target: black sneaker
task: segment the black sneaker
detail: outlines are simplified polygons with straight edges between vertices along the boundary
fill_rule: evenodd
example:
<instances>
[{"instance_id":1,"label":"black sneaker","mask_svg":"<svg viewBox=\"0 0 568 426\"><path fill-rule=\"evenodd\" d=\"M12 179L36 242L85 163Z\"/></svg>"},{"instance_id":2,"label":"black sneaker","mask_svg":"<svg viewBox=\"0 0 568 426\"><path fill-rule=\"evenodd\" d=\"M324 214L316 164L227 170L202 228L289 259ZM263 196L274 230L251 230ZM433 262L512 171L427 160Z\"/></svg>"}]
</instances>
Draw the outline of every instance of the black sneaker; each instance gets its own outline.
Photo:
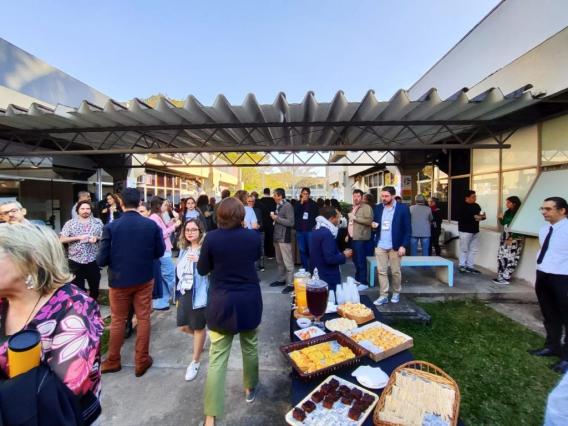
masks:
<instances>
[{"instance_id":1,"label":"black sneaker","mask_svg":"<svg viewBox=\"0 0 568 426\"><path fill-rule=\"evenodd\" d=\"M481 274L481 271L477 270L476 269L467 267L467 271L473 274Z\"/></svg>"},{"instance_id":2,"label":"black sneaker","mask_svg":"<svg viewBox=\"0 0 568 426\"><path fill-rule=\"evenodd\" d=\"M507 280L502 278L497 278L492 280L493 283L499 285L508 285L511 283Z\"/></svg>"},{"instance_id":3,"label":"black sneaker","mask_svg":"<svg viewBox=\"0 0 568 426\"><path fill-rule=\"evenodd\" d=\"M273 282L268 286L273 287L285 286L286 284L286 282L284 281L275 281Z\"/></svg>"},{"instance_id":4,"label":"black sneaker","mask_svg":"<svg viewBox=\"0 0 568 426\"><path fill-rule=\"evenodd\" d=\"M459 272L462 273L467 273L469 272L468 268L461 266L459 268Z\"/></svg>"},{"instance_id":5,"label":"black sneaker","mask_svg":"<svg viewBox=\"0 0 568 426\"><path fill-rule=\"evenodd\" d=\"M294 290L294 288L290 286L288 286L284 288L281 293L284 294L288 294Z\"/></svg>"}]
</instances>

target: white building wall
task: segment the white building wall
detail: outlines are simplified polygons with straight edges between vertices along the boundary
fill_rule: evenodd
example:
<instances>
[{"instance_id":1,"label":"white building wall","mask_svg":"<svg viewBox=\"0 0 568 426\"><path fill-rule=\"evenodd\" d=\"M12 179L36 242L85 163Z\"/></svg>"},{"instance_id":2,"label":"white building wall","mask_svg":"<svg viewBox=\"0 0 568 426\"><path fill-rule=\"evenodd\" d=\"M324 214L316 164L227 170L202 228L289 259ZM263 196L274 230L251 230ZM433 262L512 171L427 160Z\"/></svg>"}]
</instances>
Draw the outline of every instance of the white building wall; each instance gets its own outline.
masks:
<instances>
[{"instance_id":1,"label":"white building wall","mask_svg":"<svg viewBox=\"0 0 568 426\"><path fill-rule=\"evenodd\" d=\"M439 95L444 99L464 87L473 87L490 75L503 68L546 40L568 27L568 0L510 0L503 1L446 54L409 89L409 94L412 99L417 99L433 87L437 87ZM536 82L528 79L518 84L516 80L511 90L515 90L522 85ZM537 66L536 70L524 69L525 72L538 71L542 68Z\"/></svg>"},{"instance_id":2,"label":"white building wall","mask_svg":"<svg viewBox=\"0 0 568 426\"><path fill-rule=\"evenodd\" d=\"M3 39L0 37L0 87L4 87L19 93L52 105L62 104L73 107L78 107L82 100L87 100L102 107L109 98L95 89L54 67ZM27 108L29 103L19 105Z\"/></svg>"}]
</instances>

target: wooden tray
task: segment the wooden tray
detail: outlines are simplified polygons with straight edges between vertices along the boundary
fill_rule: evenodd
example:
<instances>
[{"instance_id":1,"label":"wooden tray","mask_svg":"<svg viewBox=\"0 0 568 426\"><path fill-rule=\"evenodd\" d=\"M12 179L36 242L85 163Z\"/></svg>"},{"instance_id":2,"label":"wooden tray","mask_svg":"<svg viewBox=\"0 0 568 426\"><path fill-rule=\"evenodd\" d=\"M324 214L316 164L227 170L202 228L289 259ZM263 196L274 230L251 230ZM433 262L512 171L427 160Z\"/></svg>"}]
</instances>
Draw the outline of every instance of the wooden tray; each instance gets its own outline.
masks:
<instances>
[{"instance_id":1,"label":"wooden tray","mask_svg":"<svg viewBox=\"0 0 568 426\"><path fill-rule=\"evenodd\" d=\"M312 394L319 390L323 384L328 383L334 378L338 381L340 386L345 385L351 388L356 388L360 390L364 393L369 394L374 397L374 401L366 411L362 412L358 421L353 421L345 416L346 424L356 426L362 425L371 413L379 398L377 394L366 389L351 382L334 375L332 375L327 377L324 381L311 392L301 401L286 414L285 419L288 424L294 426L302 426L306 424L305 421L301 422L293 418L293 411L295 407L301 408L303 403L311 399ZM316 404L317 407L315 411L307 415L306 420L314 413L318 410L328 410L322 407L321 409L322 402ZM338 404L342 407L347 407L337 401L334 406Z\"/></svg>"},{"instance_id":2,"label":"wooden tray","mask_svg":"<svg viewBox=\"0 0 568 426\"><path fill-rule=\"evenodd\" d=\"M342 368L350 367L360 362L361 359L369 354L369 351L357 344L343 333L337 332L333 332L324 335L312 338L307 340L286 345L280 347L280 351L289 361L298 374L302 379L309 380L319 377L323 375L327 375ZM341 345L349 348L355 354L354 358L321 369L310 373L303 372L292 359L289 354L294 351L318 344L335 340Z\"/></svg>"},{"instance_id":3,"label":"wooden tray","mask_svg":"<svg viewBox=\"0 0 568 426\"><path fill-rule=\"evenodd\" d=\"M371 311L369 315L363 317L359 316L356 316L346 312L341 308L342 304L337 307L337 314L345 318L351 319L356 321L358 325L360 325L366 323L375 319L375 316L372 310L372 309L367 307Z\"/></svg>"},{"instance_id":4,"label":"wooden tray","mask_svg":"<svg viewBox=\"0 0 568 426\"><path fill-rule=\"evenodd\" d=\"M377 362L390 357L396 354L405 350L413 347L413 338L387 325L377 321L375 321L353 330L347 334L351 336L361 331L365 330L369 328L378 327L383 328L396 335L402 337L406 340L399 345L394 347L387 350L374 352L367 348L369 351L369 356L373 361ZM360 345L361 344L353 339L356 343Z\"/></svg>"},{"instance_id":5,"label":"wooden tray","mask_svg":"<svg viewBox=\"0 0 568 426\"><path fill-rule=\"evenodd\" d=\"M453 413L451 419L451 426L457 426L459 415L460 402L461 398L459 387L453 378L438 367L428 362L414 360L401 365L392 372L387 385L384 389L375 410L373 417L373 422L375 426L402 426L386 421L380 420L379 415L385 405L386 397L391 394L394 385L396 381L396 373L404 371L411 374L414 374L425 379L449 386L454 390L455 396L453 406Z\"/></svg>"}]
</instances>

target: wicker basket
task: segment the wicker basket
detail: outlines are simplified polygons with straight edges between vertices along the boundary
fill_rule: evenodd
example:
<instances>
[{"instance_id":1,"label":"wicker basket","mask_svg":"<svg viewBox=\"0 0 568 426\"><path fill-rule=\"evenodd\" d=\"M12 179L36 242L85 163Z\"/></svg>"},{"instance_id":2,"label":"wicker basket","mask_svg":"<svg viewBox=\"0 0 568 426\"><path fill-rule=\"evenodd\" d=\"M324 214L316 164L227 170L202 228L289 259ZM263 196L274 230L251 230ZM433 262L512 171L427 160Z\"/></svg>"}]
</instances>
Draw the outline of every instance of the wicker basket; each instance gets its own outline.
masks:
<instances>
[{"instance_id":1,"label":"wicker basket","mask_svg":"<svg viewBox=\"0 0 568 426\"><path fill-rule=\"evenodd\" d=\"M355 365L360 362L362 358L366 357L370 352L342 333L338 332L333 332L302 341L280 347L280 351L289 361L298 374L302 379L309 380L324 375L326 376L337 370ZM326 367L311 373L303 372L292 359L289 354L294 351L325 342L335 340L341 345L349 348L355 355L355 357L337 364Z\"/></svg>"},{"instance_id":2,"label":"wicker basket","mask_svg":"<svg viewBox=\"0 0 568 426\"><path fill-rule=\"evenodd\" d=\"M384 407L387 395L391 394L396 378L396 373L403 371L410 373L428 380L450 386L455 392L455 397L453 407L453 412L451 420L451 425L456 426L459 418L459 408L461 398L459 388L455 380L438 367L428 362L414 360L401 365L393 371L386 386L383 391L375 409L373 417L373 423L377 426L402 426L379 419L379 414Z\"/></svg>"}]
</instances>

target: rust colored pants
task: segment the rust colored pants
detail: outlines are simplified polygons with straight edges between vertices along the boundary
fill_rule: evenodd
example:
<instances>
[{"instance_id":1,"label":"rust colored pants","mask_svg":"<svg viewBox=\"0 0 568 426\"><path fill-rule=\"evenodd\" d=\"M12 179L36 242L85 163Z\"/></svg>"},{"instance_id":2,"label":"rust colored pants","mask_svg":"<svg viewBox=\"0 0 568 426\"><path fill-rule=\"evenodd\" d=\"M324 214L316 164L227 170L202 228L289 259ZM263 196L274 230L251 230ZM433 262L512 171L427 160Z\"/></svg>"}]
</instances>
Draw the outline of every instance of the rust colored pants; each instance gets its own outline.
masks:
<instances>
[{"instance_id":1,"label":"rust colored pants","mask_svg":"<svg viewBox=\"0 0 568 426\"><path fill-rule=\"evenodd\" d=\"M135 367L143 366L148 362L149 354L150 330L150 316L152 309L152 303L153 279L148 282L140 285L124 288L109 288L109 296L111 312L111 320L109 346L108 353L108 362L114 365L120 365L121 356L120 353L125 334L125 327L129 311L131 305L133 305L137 320L135 348Z\"/></svg>"}]
</instances>

